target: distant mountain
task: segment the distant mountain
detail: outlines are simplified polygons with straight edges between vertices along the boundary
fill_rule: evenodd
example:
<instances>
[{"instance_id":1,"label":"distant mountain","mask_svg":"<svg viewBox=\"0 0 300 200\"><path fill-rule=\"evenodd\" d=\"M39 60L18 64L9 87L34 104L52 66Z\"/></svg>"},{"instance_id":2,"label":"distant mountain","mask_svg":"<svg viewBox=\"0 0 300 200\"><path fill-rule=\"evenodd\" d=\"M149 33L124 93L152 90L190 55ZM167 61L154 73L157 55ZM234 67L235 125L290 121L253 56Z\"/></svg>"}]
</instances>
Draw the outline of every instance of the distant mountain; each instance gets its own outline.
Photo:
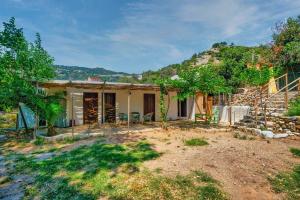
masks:
<instances>
[{"instance_id":1,"label":"distant mountain","mask_svg":"<svg viewBox=\"0 0 300 200\"><path fill-rule=\"evenodd\" d=\"M63 80L87 80L89 76L90 77L98 77L102 80L113 81L117 81L121 77L131 77L135 75L122 72L117 72L110 70L109 70L102 68L91 68L75 66L55 65L55 69L58 76L54 79Z\"/></svg>"}]
</instances>

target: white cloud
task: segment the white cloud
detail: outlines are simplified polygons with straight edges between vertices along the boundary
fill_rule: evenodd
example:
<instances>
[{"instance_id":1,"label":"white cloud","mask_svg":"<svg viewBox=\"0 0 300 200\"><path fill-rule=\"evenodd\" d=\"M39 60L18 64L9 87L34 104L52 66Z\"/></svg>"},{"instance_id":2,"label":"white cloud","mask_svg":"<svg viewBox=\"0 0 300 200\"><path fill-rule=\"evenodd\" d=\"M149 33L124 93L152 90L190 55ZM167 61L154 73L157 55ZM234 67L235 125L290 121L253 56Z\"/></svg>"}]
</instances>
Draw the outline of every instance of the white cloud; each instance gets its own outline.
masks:
<instances>
[{"instance_id":1,"label":"white cloud","mask_svg":"<svg viewBox=\"0 0 300 200\"><path fill-rule=\"evenodd\" d=\"M199 23L203 25L207 28L212 28L216 29L220 31L227 36L232 36L237 34L241 32L244 27L257 20L258 9L256 5L250 5L245 3L238 0L214 0L210 1L188 1L180 8L179 17L182 21L189 22Z\"/></svg>"}]
</instances>

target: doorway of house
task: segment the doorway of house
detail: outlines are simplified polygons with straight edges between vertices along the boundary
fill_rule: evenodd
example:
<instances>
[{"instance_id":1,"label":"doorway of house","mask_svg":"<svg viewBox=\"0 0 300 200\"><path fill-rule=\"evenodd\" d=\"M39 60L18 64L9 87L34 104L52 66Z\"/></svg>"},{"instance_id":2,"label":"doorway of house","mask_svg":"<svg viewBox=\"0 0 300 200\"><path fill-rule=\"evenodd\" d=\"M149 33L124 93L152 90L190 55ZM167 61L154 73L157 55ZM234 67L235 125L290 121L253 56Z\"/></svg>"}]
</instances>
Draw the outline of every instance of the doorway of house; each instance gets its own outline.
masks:
<instances>
[{"instance_id":1,"label":"doorway of house","mask_svg":"<svg viewBox=\"0 0 300 200\"><path fill-rule=\"evenodd\" d=\"M152 119L150 120L155 121L155 94L144 94L144 115L151 113L153 113L152 118Z\"/></svg>"},{"instance_id":2,"label":"doorway of house","mask_svg":"<svg viewBox=\"0 0 300 200\"><path fill-rule=\"evenodd\" d=\"M98 93L83 93L83 122L84 124L88 124L97 123L98 119Z\"/></svg>"},{"instance_id":3,"label":"doorway of house","mask_svg":"<svg viewBox=\"0 0 300 200\"><path fill-rule=\"evenodd\" d=\"M185 99L183 100L179 100L177 101L178 111L178 117L187 117L187 100Z\"/></svg>"},{"instance_id":4,"label":"doorway of house","mask_svg":"<svg viewBox=\"0 0 300 200\"><path fill-rule=\"evenodd\" d=\"M104 93L104 100L105 106L104 104L105 116L105 122L114 123L116 120L116 94L114 93Z\"/></svg>"}]
</instances>

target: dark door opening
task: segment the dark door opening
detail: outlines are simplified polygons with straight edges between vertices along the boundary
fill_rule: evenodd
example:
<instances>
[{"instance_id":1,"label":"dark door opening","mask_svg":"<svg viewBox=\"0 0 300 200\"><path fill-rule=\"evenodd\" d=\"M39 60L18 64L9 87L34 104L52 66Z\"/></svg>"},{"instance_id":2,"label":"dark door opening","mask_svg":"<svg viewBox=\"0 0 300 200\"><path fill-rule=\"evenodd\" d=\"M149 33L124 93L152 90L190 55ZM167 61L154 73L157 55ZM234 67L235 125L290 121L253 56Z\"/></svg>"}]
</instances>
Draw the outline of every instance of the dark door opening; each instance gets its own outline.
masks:
<instances>
[{"instance_id":1,"label":"dark door opening","mask_svg":"<svg viewBox=\"0 0 300 200\"><path fill-rule=\"evenodd\" d=\"M153 113L152 117L152 121L155 121L155 94L144 94L144 115L145 115L149 113Z\"/></svg>"},{"instance_id":2,"label":"dark door opening","mask_svg":"<svg viewBox=\"0 0 300 200\"><path fill-rule=\"evenodd\" d=\"M187 100L185 99L183 100L179 100L177 101L178 113L178 117L187 117Z\"/></svg>"},{"instance_id":3,"label":"dark door opening","mask_svg":"<svg viewBox=\"0 0 300 200\"><path fill-rule=\"evenodd\" d=\"M105 122L107 122L112 123L116 121L116 94L114 93L104 93L104 100L105 106L104 104L105 114Z\"/></svg>"},{"instance_id":4,"label":"dark door opening","mask_svg":"<svg viewBox=\"0 0 300 200\"><path fill-rule=\"evenodd\" d=\"M83 123L85 124L89 124L96 123L98 120L98 93L83 93Z\"/></svg>"}]
</instances>

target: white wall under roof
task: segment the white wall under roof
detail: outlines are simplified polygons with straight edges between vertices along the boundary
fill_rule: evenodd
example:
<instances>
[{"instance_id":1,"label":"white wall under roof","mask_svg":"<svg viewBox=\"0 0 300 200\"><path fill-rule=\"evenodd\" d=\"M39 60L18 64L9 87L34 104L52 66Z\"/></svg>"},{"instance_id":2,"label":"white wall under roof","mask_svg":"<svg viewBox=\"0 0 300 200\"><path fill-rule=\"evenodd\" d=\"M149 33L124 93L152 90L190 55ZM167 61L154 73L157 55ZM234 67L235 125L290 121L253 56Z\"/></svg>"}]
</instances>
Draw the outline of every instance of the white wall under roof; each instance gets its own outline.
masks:
<instances>
[{"instance_id":1,"label":"white wall under roof","mask_svg":"<svg viewBox=\"0 0 300 200\"><path fill-rule=\"evenodd\" d=\"M116 115L118 121L118 113L128 113L128 89L120 90L110 90L88 89L84 89L69 87L66 88L67 96L67 101L66 114L68 122L72 117L72 95L74 99L73 109L75 122L77 126L83 124L83 92L89 92L98 93L98 120L101 124L101 109L102 104L101 100L102 92L107 93L116 93ZM155 94L155 120L160 122L160 109L159 96L160 92L152 90L131 90L130 105L130 112L139 112L141 115L141 119L144 114L144 94ZM169 93L170 97L170 102L168 114L168 120L174 120L178 119L177 113L177 104L176 93L177 92L173 91ZM190 99L187 104L188 117L191 112L195 112L191 108L192 100ZM49 91L57 91L57 88L50 88Z\"/></svg>"}]
</instances>

